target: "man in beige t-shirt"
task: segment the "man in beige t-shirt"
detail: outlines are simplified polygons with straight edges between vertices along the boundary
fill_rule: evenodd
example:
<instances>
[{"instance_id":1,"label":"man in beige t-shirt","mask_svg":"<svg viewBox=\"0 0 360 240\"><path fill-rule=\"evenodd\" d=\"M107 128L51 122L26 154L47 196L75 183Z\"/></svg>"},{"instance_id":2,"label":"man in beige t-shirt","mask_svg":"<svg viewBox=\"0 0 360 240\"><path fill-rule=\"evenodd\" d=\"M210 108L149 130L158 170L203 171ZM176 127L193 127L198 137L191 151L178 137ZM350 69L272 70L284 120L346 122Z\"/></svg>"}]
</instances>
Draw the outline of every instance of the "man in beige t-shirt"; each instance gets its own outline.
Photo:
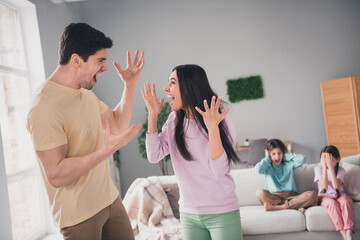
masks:
<instances>
[{"instance_id":1,"label":"man in beige t-shirt","mask_svg":"<svg viewBox=\"0 0 360 240\"><path fill-rule=\"evenodd\" d=\"M107 105L100 101L90 89L97 83L97 76L108 70L107 59L107 48L112 48L112 40L99 31L84 23L72 23L66 27L62 35L59 47L59 65L53 73L40 87L35 94L30 106L28 117L28 127L38 158L54 218L63 235L64 239L84 239L88 240L111 239L134 239L129 219L122 203L119 197L119 193L111 179L109 173L107 158L134 138L141 128L141 125L130 124L133 108L135 89L139 76L144 66L144 52L140 57L137 49L133 63L128 51L127 56L127 67L124 71L118 64L113 63L125 85L121 100L117 107L113 110L109 109Z\"/></svg>"}]
</instances>

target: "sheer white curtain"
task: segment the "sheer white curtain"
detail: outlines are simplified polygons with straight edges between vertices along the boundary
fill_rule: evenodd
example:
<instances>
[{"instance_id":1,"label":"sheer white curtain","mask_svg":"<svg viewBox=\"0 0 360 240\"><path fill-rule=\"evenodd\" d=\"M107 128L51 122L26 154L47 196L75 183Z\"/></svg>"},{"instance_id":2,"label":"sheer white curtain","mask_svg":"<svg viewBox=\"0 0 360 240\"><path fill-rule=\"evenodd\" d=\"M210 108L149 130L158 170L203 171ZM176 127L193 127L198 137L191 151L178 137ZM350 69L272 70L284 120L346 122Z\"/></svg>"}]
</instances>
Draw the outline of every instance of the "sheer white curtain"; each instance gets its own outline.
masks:
<instances>
[{"instance_id":1,"label":"sheer white curtain","mask_svg":"<svg viewBox=\"0 0 360 240\"><path fill-rule=\"evenodd\" d=\"M33 90L45 79L39 33L35 6L31 2L24 0L0 0L0 118L3 155L0 159L2 166L5 166L5 172L0 172L1 179L6 178L8 195L5 200L1 195L1 202L7 201L10 214L12 234L12 239L36 239L54 230L49 214L48 204L40 175L36 158L26 126L26 119L27 109ZM9 239L8 237L3 238L1 234L0 239Z\"/></svg>"}]
</instances>

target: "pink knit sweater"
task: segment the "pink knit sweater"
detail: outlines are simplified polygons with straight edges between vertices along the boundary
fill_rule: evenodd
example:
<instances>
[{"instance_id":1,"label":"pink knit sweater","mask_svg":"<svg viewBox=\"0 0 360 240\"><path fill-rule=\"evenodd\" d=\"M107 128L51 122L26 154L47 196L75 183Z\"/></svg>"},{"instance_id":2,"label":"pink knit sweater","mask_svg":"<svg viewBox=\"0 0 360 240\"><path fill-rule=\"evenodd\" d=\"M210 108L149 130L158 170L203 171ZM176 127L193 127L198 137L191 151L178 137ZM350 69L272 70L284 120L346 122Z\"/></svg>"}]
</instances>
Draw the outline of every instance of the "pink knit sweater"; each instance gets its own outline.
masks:
<instances>
[{"instance_id":1,"label":"pink knit sweater","mask_svg":"<svg viewBox=\"0 0 360 240\"><path fill-rule=\"evenodd\" d=\"M195 160L186 161L178 151L174 137L176 122L175 123L176 115L173 111L164 125L161 133L148 134L146 138L146 146L148 159L152 163L157 163L168 154L170 154L175 174L177 176L180 192L180 197L179 202L180 208L180 212L196 214L215 214L233 211L239 209L237 196L234 191L235 187L234 181L230 174L232 165L229 161L225 152L216 160L209 159L209 140L206 132L199 129L194 119L185 119L184 123L185 131L185 140L188 150ZM230 118L228 114L224 120L229 132L229 138L234 146L236 133Z\"/></svg>"}]
</instances>

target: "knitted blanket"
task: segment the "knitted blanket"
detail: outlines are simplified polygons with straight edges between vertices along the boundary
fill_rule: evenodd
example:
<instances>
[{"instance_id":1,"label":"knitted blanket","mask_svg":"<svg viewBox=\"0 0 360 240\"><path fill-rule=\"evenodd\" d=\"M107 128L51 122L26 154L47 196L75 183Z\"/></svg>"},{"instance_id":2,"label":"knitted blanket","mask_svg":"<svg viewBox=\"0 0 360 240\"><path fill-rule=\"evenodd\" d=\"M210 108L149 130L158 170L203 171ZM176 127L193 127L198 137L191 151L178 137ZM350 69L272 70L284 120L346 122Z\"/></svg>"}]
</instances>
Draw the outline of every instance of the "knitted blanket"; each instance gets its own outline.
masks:
<instances>
[{"instance_id":1,"label":"knitted blanket","mask_svg":"<svg viewBox=\"0 0 360 240\"><path fill-rule=\"evenodd\" d=\"M130 186L123 200L123 202L128 214L136 240L175 240L182 239L181 226L179 220L174 217L171 207L166 194L157 176L145 178L137 178Z\"/></svg>"}]
</instances>

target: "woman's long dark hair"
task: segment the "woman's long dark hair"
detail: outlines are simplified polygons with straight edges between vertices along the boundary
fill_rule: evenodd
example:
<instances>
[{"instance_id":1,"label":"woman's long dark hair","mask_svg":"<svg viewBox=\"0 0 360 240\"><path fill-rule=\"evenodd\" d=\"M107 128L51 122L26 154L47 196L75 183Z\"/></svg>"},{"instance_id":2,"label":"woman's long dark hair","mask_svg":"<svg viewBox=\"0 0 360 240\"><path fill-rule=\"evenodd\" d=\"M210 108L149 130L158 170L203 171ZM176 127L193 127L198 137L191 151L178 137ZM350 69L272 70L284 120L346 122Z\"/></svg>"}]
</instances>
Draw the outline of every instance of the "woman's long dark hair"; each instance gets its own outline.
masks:
<instances>
[{"instance_id":1,"label":"woman's long dark hair","mask_svg":"<svg viewBox=\"0 0 360 240\"><path fill-rule=\"evenodd\" d=\"M332 145L328 145L323 148L320 153L320 159L323 152L324 153L328 153L332 155L335 159L339 159L340 158L340 154L337 148L338 147L336 147ZM334 168L335 173L336 177L338 172L339 166L339 162L337 162ZM338 189L336 189L337 195L338 198L340 195L340 193ZM326 191L326 189L322 189L321 193L325 193Z\"/></svg>"},{"instance_id":2,"label":"woman's long dark hair","mask_svg":"<svg viewBox=\"0 0 360 240\"><path fill-rule=\"evenodd\" d=\"M203 100L207 100L208 104L210 105L212 97L217 96L211 88L205 71L199 65L187 64L185 65L179 65L172 70L176 70L182 102L182 109L176 111L176 117L175 140L180 153L186 160L193 160L191 155L186 146L184 135L184 121L185 117L193 116L199 128L204 130L208 133L207 129L202 116L195 110L196 106L205 112ZM229 131L223 120L219 124L219 128L221 141L229 160L239 164L240 160L229 140ZM222 100L219 113L224 103Z\"/></svg>"}]
</instances>

